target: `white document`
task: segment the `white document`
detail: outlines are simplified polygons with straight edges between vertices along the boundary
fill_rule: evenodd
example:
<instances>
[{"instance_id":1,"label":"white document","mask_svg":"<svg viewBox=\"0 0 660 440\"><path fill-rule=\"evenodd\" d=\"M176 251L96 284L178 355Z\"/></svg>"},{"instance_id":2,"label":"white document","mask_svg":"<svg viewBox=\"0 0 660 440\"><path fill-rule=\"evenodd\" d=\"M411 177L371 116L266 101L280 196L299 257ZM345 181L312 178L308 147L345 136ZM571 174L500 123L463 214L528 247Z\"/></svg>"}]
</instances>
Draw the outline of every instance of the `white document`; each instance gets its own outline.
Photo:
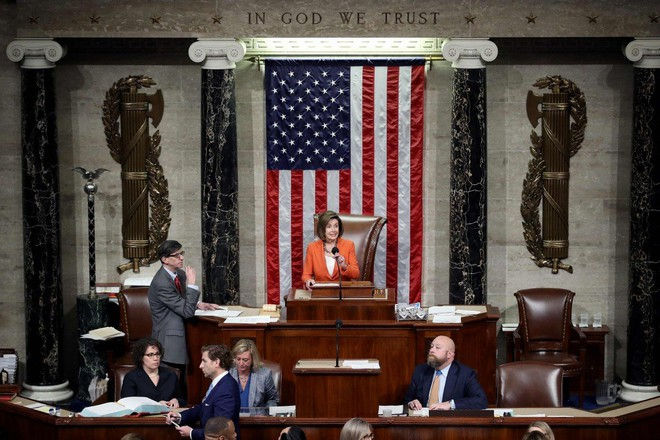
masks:
<instances>
[{"instance_id":1,"label":"white document","mask_svg":"<svg viewBox=\"0 0 660 440\"><path fill-rule=\"evenodd\" d=\"M153 276L148 276L150 277L130 277L125 279L124 283L124 287L137 286L150 286Z\"/></svg>"},{"instance_id":2,"label":"white document","mask_svg":"<svg viewBox=\"0 0 660 440\"><path fill-rule=\"evenodd\" d=\"M429 408L423 408L419 410L411 410L409 411L409 415L412 417L429 417Z\"/></svg>"},{"instance_id":3,"label":"white document","mask_svg":"<svg viewBox=\"0 0 660 440\"><path fill-rule=\"evenodd\" d=\"M353 369L380 369L379 360L372 361L365 359L358 359L356 360L345 360L341 363L343 367L349 367Z\"/></svg>"},{"instance_id":4,"label":"white document","mask_svg":"<svg viewBox=\"0 0 660 440\"><path fill-rule=\"evenodd\" d=\"M291 405L289 406L272 406L268 408L270 416L288 416L295 417L296 411L296 405Z\"/></svg>"},{"instance_id":5,"label":"white document","mask_svg":"<svg viewBox=\"0 0 660 440\"><path fill-rule=\"evenodd\" d=\"M479 314L484 312L482 312L474 310L457 310L456 309L455 314L463 316L470 316Z\"/></svg>"},{"instance_id":6,"label":"white document","mask_svg":"<svg viewBox=\"0 0 660 440\"><path fill-rule=\"evenodd\" d=\"M461 323L461 316L459 315L439 314L437 314L433 316L433 323Z\"/></svg>"},{"instance_id":7,"label":"white document","mask_svg":"<svg viewBox=\"0 0 660 440\"><path fill-rule=\"evenodd\" d=\"M508 408L493 408L493 413L494 417L504 417L505 413L508 413L509 416L513 416L515 413L514 409Z\"/></svg>"},{"instance_id":8,"label":"white document","mask_svg":"<svg viewBox=\"0 0 660 440\"><path fill-rule=\"evenodd\" d=\"M248 324L263 324L273 322L277 322L279 319L268 316L262 315L258 315L256 316L247 316L241 317L237 316L235 317L228 317L225 321L225 323Z\"/></svg>"},{"instance_id":9,"label":"white document","mask_svg":"<svg viewBox=\"0 0 660 440\"><path fill-rule=\"evenodd\" d=\"M428 312L430 314L454 314L456 310L455 306L430 306Z\"/></svg>"},{"instance_id":10,"label":"white document","mask_svg":"<svg viewBox=\"0 0 660 440\"><path fill-rule=\"evenodd\" d=\"M403 409L403 405L379 405L378 410L378 415L402 415L404 410Z\"/></svg>"},{"instance_id":11,"label":"white document","mask_svg":"<svg viewBox=\"0 0 660 440\"><path fill-rule=\"evenodd\" d=\"M226 318L239 316L243 312L239 310L229 310L225 308L222 308L218 310L199 310L199 309L195 311L195 316L208 316L222 318Z\"/></svg>"}]
</instances>

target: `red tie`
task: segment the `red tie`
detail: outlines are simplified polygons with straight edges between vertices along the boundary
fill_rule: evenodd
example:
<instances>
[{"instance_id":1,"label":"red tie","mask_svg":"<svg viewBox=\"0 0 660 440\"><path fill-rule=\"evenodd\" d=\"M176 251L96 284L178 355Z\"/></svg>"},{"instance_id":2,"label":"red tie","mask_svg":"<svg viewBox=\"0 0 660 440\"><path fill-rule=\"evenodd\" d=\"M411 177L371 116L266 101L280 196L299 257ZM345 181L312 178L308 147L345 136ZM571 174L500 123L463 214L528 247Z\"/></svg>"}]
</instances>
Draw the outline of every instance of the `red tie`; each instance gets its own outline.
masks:
<instances>
[{"instance_id":1,"label":"red tie","mask_svg":"<svg viewBox=\"0 0 660 440\"><path fill-rule=\"evenodd\" d=\"M175 286L179 293L181 294L183 293L182 286L180 280L178 276L176 276L174 280Z\"/></svg>"}]
</instances>

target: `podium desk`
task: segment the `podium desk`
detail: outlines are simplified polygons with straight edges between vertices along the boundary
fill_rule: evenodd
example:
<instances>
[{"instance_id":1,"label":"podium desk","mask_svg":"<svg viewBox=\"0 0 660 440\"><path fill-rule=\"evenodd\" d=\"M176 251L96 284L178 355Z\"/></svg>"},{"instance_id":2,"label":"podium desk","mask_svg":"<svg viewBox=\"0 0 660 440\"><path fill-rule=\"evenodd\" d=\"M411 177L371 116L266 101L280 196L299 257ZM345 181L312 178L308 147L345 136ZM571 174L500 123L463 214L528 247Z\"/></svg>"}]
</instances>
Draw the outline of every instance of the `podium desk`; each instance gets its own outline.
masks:
<instances>
[{"instance_id":1,"label":"podium desk","mask_svg":"<svg viewBox=\"0 0 660 440\"><path fill-rule=\"evenodd\" d=\"M416 365L425 362L431 341L438 335L450 336L457 344L457 360L476 370L479 381L484 389L491 404L495 404L496 324L500 316L497 308L490 306L478 306L482 312L476 315L464 316L461 323L436 324L426 321L409 321L399 322L392 319L379 321L345 321L339 332L340 356L345 359L379 359L381 372L374 376L383 404L393 404L402 401ZM299 359L335 359L335 320L305 321L283 321L266 324L227 324L220 318L200 317L186 321L186 334L190 366L187 370L188 390L188 402L192 404L200 402L210 382L203 377L198 367L201 360L201 347L208 344L224 344L231 348L241 337L254 340L263 359L278 363L282 370L281 405L296 405L296 383L293 370ZM315 418L325 414L314 414Z\"/></svg>"},{"instance_id":2,"label":"podium desk","mask_svg":"<svg viewBox=\"0 0 660 440\"><path fill-rule=\"evenodd\" d=\"M445 417L429 418L407 417L372 418L365 419L373 426L378 440L399 440L404 439L431 440L446 438L454 440L473 439L519 440L530 423L542 419L551 426L557 439L585 440L597 439L601 440L652 440L657 438L657 423L660 418L660 397L598 414L570 408L546 408L514 409L515 413L529 416L517 417ZM164 416L129 418L105 418L55 417L5 401L0 401L0 438L14 439L95 440L118 439L130 432L136 433L146 440L151 439L175 440L181 438L173 427L164 424ZM341 428L348 418L322 418L241 417L239 421L241 440L259 440L276 439L282 428L298 424L305 432L308 440L338 439ZM542 418L536 414L546 414Z\"/></svg>"},{"instance_id":3,"label":"podium desk","mask_svg":"<svg viewBox=\"0 0 660 440\"><path fill-rule=\"evenodd\" d=\"M285 302L287 309L287 320L291 322L296 321L339 320L354 320L371 321L394 320L394 308L396 301L396 289L367 289L373 292L367 296L363 294L364 289L356 285L352 288L344 288L341 301L338 289L316 289L310 292L302 289L292 289L289 295L285 296ZM352 292L360 292L359 295L353 295Z\"/></svg>"},{"instance_id":4,"label":"podium desk","mask_svg":"<svg viewBox=\"0 0 660 440\"><path fill-rule=\"evenodd\" d=\"M625 407L598 414L571 408L539 408L513 409L521 417L464 417L460 416L423 418L417 417L391 417L365 418L373 426L376 440L400 440L404 439L427 440L445 439L460 440L488 439L501 440L520 440L531 422L542 420L550 424L556 439L587 440L650 440L657 439L657 423L660 418L660 397ZM275 439L283 427L296 425L303 429L308 440L319 440L338 439L342 427L348 418L265 418L251 417L240 420L241 440ZM542 418L539 414L546 414Z\"/></svg>"},{"instance_id":5,"label":"podium desk","mask_svg":"<svg viewBox=\"0 0 660 440\"><path fill-rule=\"evenodd\" d=\"M357 413L367 417L376 417L377 413L380 394L378 379L380 368L365 368L355 369L344 365L344 359L339 359L339 367L335 367L337 359L302 359L295 364L293 371L295 386L295 393L296 413L297 417L314 417L322 414L326 417L341 417L350 418ZM368 361L379 363L375 358Z\"/></svg>"}]
</instances>

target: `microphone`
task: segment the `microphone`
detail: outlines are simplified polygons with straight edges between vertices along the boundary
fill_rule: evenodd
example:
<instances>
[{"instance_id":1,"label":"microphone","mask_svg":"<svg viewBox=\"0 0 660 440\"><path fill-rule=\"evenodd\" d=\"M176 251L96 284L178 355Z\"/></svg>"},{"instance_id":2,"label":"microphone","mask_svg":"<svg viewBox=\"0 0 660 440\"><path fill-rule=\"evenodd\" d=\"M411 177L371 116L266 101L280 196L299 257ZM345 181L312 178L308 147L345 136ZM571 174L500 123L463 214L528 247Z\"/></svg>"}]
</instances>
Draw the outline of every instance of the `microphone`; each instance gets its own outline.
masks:
<instances>
[{"instance_id":1,"label":"microphone","mask_svg":"<svg viewBox=\"0 0 660 440\"><path fill-rule=\"evenodd\" d=\"M339 276L339 300L340 302L343 298L342 291L342 276L341 269L339 265L338 261L336 262ZM337 248L336 246L332 248L331 252L336 260L337 260L339 252L338 246Z\"/></svg>"},{"instance_id":2,"label":"microphone","mask_svg":"<svg viewBox=\"0 0 660 440\"><path fill-rule=\"evenodd\" d=\"M343 324L342 320L338 319L335 321L336 333L336 362L335 367L339 367L339 330L343 325Z\"/></svg>"}]
</instances>

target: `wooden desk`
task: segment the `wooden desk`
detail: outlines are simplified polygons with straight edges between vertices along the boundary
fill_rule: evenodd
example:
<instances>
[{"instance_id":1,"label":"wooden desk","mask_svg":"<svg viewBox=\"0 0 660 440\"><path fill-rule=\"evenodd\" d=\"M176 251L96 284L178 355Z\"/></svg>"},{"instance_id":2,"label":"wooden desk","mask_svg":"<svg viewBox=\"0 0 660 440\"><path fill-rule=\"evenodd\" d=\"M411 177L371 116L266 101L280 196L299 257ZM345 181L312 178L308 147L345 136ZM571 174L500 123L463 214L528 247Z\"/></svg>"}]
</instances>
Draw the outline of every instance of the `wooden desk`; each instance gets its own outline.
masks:
<instances>
[{"instance_id":1,"label":"wooden desk","mask_svg":"<svg viewBox=\"0 0 660 440\"><path fill-rule=\"evenodd\" d=\"M498 308L486 306L486 312L476 315L463 317L460 324L434 324L429 322L363 321L345 321L340 333L341 358L362 359L372 358L380 360L381 372L377 377L380 404L393 404L400 403L409 384L415 365L425 362L430 342L438 335L450 336L457 344L457 360L475 369L490 403L495 403L496 323L500 317ZM295 404L295 384L293 369L296 362L301 359L335 358L335 321L316 321L282 322L255 325L235 324L224 324L220 318L198 318L186 322L186 331L191 368L187 369L188 391L188 403L200 402L209 384L208 379L204 379L198 367L201 360L201 346L209 344L224 344L231 347L242 337L254 340L263 358L280 364L282 372L282 386L281 405ZM368 410L365 417L372 413Z\"/></svg>"},{"instance_id":2,"label":"wooden desk","mask_svg":"<svg viewBox=\"0 0 660 440\"><path fill-rule=\"evenodd\" d=\"M0 402L0 438L17 439L94 440L118 439L130 432L136 433L146 440L155 439L175 440L180 438L173 428L164 424L164 417L132 418L68 418L54 417L7 402ZM570 408L516 409L516 413L538 414L545 413L548 417L543 418L552 428L557 439L586 440L623 440L633 438L637 440L651 440L657 438L657 422L660 417L660 397L601 414L594 414ZM532 421L540 420L537 416L497 418L484 417L420 418L407 417L371 418L366 420L373 425L377 440L399 440L403 439L430 440L445 438L454 440L475 439L518 440ZM292 418L246 417L239 420L241 440L262 440L275 439L283 427L295 424L304 430L308 440L320 440L337 439L346 418Z\"/></svg>"},{"instance_id":3,"label":"wooden desk","mask_svg":"<svg viewBox=\"0 0 660 440\"><path fill-rule=\"evenodd\" d=\"M448 417L426 418L409 417L367 418L366 420L373 426L376 440L400 440L404 439L427 440L445 439L460 440L488 439L493 440L519 440L532 422L539 420L545 421L552 427L556 439L587 440L627 440L633 438L637 440L650 440L657 439L657 423L660 416L660 397L621 409L601 414L595 414L570 408L539 408L514 410L518 413L536 414L543 413L549 416L541 418L537 416L496 418L486 417ZM308 440L318 440L337 439L346 419L300 419L254 418L241 419L241 440L276 439L282 428L295 424L303 429Z\"/></svg>"},{"instance_id":4,"label":"wooden desk","mask_svg":"<svg viewBox=\"0 0 660 440\"><path fill-rule=\"evenodd\" d=\"M343 366L344 359L340 359L340 367L335 367L336 359L318 359L316 360L301 360L294 365L293 372L295 383L295 391L296 413L297 417L312 417L316 416L350 418L355 414L366 414L364 416L377 417L380 392L378 387L380 368L366 369L355 369ZM370 360L376 362L375 358Z\"/></svg>"}]
</instances>

